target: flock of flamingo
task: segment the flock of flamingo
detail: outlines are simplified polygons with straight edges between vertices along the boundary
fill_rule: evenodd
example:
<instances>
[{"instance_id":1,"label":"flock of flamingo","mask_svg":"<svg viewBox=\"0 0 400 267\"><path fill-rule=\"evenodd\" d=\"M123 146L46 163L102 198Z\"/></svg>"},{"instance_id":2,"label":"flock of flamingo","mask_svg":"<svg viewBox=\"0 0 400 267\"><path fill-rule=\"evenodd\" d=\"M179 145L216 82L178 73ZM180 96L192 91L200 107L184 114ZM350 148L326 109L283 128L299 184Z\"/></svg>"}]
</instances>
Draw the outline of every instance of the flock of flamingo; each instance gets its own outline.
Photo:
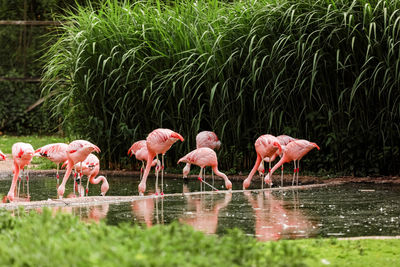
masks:
<instances>
[{"instance_id":1,"label":"flock of flamingo","mask_svg":"<svg viewBox=\"0 0 400 267\"><path fill-rule=\"evenodd\" d=\"M12 145L13 167L13 177L10 189L7 195L8 200L12 203L17 193L17 181L21 182L20 173L31 161L34 156L46 158L57 164L57 191L59 198L63 197L66 184L74 168L74 196L76 190L80 196L88 195L88 183L95 184L101 183L101 195L105 195L109 188L108 180L103 176L97 176L100 169L99 160L92 152L100 153L100 149L89 141L81 140L75 140L69 144L61 143L49 144L34 150L31 144L19 142ZM293 185L296 178L298 185L299 162L308 152L314 148L320 149L317 144L306 140L296 139L286 135L275 136L267 134L259 137L255 143L257 158L255 165L243 183L243 189L247 189L250 185L252 178L257 171L263 176L265 172L264 161L269 162L268 174L264 177L264 182L271 186L272 182L271 176L282 165L281 186L283 186L283 163L294 161ZM169 129L159 128L151 132L146 139L135 142L128 150L128 155L135 155L136 159L142 161L141 175L141 181L138 187L139 194L143 195L146 190L146 183L151 167L155 167L156 179L156 190L158 186L158 175L161 170L161 195L163 195L164 155L176 141L185 141L181 135ZM184 179L189 174L191 163L200 167L199 180L202 184L208 185L215 190L218 190L204 180L205 167L210 166L215 174L223 179L227 190L232 190L232 184L226 175L218 170L217 156L214 149L219 149L221 143L215 133L210 131L202 131L196 137L196 149L179 159L178 163L187 163L183 170ZM61 184L59 184L59 167L61 163L67 168ZM88 177L85 191L81 183L83 174ZM280 161L271 169L271 164L279 155ZM0 151L0 160L6 160L6 155ZM29 189L29 178L27 174L26 179L28 191ZM146 161L146 166L143 173L144 161ZM161 153L161 162L157 156ZM159 195L157 189L155 194Z\"/></svg>"}]
</instances>

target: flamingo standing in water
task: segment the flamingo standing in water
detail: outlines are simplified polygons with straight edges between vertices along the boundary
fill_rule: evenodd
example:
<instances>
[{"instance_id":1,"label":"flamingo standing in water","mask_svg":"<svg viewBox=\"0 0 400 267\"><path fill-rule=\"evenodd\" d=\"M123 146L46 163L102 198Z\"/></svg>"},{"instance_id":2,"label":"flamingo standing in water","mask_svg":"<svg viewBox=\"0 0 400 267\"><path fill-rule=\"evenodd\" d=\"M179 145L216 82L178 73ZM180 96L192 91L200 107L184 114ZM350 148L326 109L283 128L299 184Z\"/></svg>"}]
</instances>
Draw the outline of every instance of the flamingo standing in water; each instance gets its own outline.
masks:
<instances>
[{"instance_id":1,"label":"flamingo standing in water","mask_svg":"<svg viewBox=\"0 0 400 267\"><path fill-rule=\"evenodd\" d=\"M264 163L264 161L269 163L269 173L271 170L271 163L275 160L277 156L282 157L283 152L278 150L277 150L275 154L271 157L267 157L263 159L263 160L258 168L260 175L262 177L265 172L263 161ZM281 135L277 136L277 140L278 139L282 149L283 150L286 145L291 142L297 140L296 138L291 137L287 135ZM283 165L282 163L281 170L281 186L283 186ZM272 174L271 177L272 179Z\"/></svg>"},{"instance_id":2,"label":"flamingo standing in water","mask_svg":"<svg viewBox=\"0 0 400 267\"><path fill-rule=\"evenodd\" d=\"M83 140L75 140L69 144L66 152L67 154L67 169L65 173L64 177L57 191L58 191L58 195L61 199L63 197L65 190L65 186L68 179L70 175L75 164L84 161L88 156L88 155L94 151L96 152L100 152L100 149L95 145L87 141Z\"/></svg>"},{"instance_id":3,"label":"flamingo standing in water","mask_svg":"<svg viewBox=\"0 0 400 267\"><path fill-rule=\"evenodd\" d=\"M140 172L140 180L142 179L142 175L144 170L144 161L148 162L147 161L148 157L148 151L146 143L146 140L142 140L138 141L133 144L132 145L128 151L128 155L130 156L135 155L136 159L141 161L142 162L142 166ZM161 163L158 159L154 159L152 162L151 167L152 167L156 166L155 171L157 177L161 167Z\"/></svg>"},{"instance_id":4,"label":"flamingo standing in water","mask_svg":"<svg viewBox=\"0 0 400 267\"><path fill-rule=\"evenodd\" d=\"M10 202L14 200L14 195L16 187L16 183L19 175L20 170L30 163L32 159L34 154L34 151L33 146L27 143L17 142L19 143L15 143L12 147L13 165L13 172L14 174L11 186L7 196ZM27 175L26 180L27 178L28 196L29 194L29 178Z\"/></svg>"},{"instance_id":5,"label":"flamingo standing in water","mask_svg":"<svg viewBox=\"0 0 400 267\"><path fill-rule=\"evenodd\" d=\"M220 148L221 144L217 136L214 132L210 131L203 131L199 133L198 133L196 137L196 148L206 147L210 148L214 150ZM183 171L183 178L187 178L187 177L190 172L190 163L187 163L184 168Z\"/></svg>"},{"instance_id":6,"label":"flamingo standing in water","mask_svg":"<svg viewBox=\"0 0 400 267\"><path fill-rule=\"evenodd\" d=\"M162 154L162 163L161 168L162 172L161 177L162 188L161 191L161 195L163 195L163 186L164 164L164 155L177 140L184 141L184 138L179 134L169 129L158 128L160 129L153 130L146 138L146 143L148 151L148 156L145 170L141 181L138 187L139 194L143 195L146 189L147 178L154 158L156 155L158 160L158 154ZM157 193L158 181L158 177L156 175L156 195Z\"/></svg>"},{"instance_id":7,"label":"flamingo standing in water","mask_svg":"<svg viewBox=\"0 0 400 267\"><path fill-rule=\"evenodd\" d=\"M281 146L278 139L275 136L267 134L261 136L257 139L255 143L255 147L257 155L257 159L255 164L253 168L247 178L244 180L243 185L243 189L247 189L250 186L251 180L253 176L257 170L262 160L266 157L271 157L277 152L278 148L280 152L282 151ZM266 183L271 184L271 181L265 179Z\"/></svg>"},{"instance_id":8,"label":"flamingo standing in water","mask_svg":"<svg viewBox=\"0 0 400 267\"><path fill-rule=\"evenodd\" d=\"M89 154L87 158L82 162L82 175L86 175L88 177L86 189L86 193L88 196L89 188L89 182L92 184L97 184L101 182L102 182L101 189L101 195L105 197L105 195L109 189L109 184L105 176L99 176L95 178L98 174L100 169L100 162L98 158L98 157L93 154ZM79 162L74 165L75 169L79 168Z\"/></svg>"},{"instance_id":9,"label":"flamingo standing in water","mask_svg":"<svg viewBox=\"0 0 400 267\"><path fill-rule=\"evenodd\" d=\"M6 160L7 158L5 154L0 150L0 161Z\"/></svg>"},{"instance_id":10,"label":"flamingo standing in water","mask_svg":"<svg viewBox=\"0 0 400 267\"><path fill-rule=\"evenodd\" d=\"M201 169L200 168L199 180L203 182L202 175L202 170L207 166L211 166L215 174L221 177L225 180L225 187L229 190L233 189L232 188L232 184L226 175L218 170L218 164L217 157L215 151L210 148L206 147L202 147L194 150L189 153L180 159L179 158L178 164L181 162L192 164L194 164L200 167Z\"/></svg>"},{"instance_id":11,"label":"flamingo standing in water","mask_svg":"<svg viewBox=\"0 0 400 267\"><path fill-rule=\"evenodd\" d=\"M270 173L266 176L265 181L269 180L271 175L273 174L275 170L281 166L283 164L287 162L294 161L295 170L293 176L292 185L294 185L294 181L297 173L297 186L298 184L298 176L299 168L298 170L299 162L308 152L314 148L316 148L320 150L319 146L315 143L305 140L297 140L291 142L285 146L283 153L283 155L279 162L273 167ZM296 170L296 160L298 164Z\"/></svg>"},{"instance_id":12,"label":"flamingo standing in water","mask_svg":"<svg viewBox=\"0 0 400 267\"><path fill-rule=\"evenodd\" d=\"M68 145L64 143L55 143L53 144L49 144L42 147L36 150L34 156L44 157L57 164L57 171L56 175L57 181L57 188L59 185L59 164L64 162L67 161L67 155L66 150L67 152Z\"/></svg>"}]
</instances>

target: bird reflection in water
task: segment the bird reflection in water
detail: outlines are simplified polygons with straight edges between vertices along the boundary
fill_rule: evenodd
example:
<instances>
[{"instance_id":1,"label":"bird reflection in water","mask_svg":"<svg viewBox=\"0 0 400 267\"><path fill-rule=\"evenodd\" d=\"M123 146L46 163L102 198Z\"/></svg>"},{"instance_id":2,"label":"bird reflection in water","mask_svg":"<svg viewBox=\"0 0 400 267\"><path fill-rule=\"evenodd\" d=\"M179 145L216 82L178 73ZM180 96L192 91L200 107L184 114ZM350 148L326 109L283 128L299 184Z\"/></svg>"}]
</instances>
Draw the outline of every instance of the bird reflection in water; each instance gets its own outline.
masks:
<instances>
[{"instance_id":1,"label":"bird reflection in water","mask_svg":"<svg viewBox=\"0 0 400 267\"><path fill-rule=\"evenodd\" d=\"M214 199L214 197L220 197L220 194L216 195L203 195L187 196L187 208L189 211L185 213L183 217L178 220L181 222L190 225L195 229L203 232L207 234L215 234L217 229L218 224L219 212L223 209L227 207L230 202L232 198L232 192L226 192L223 199L219 199L215 201L210 201L210 198Z\"/></svg>"},{"instance_id":2,"label":"bird reflection in water","mask_svg":"<svg viewBox=\"0 0 400 267\"><path fill-rule=\"evenodd\" d=\"M245 191L244 193L253 209L255 220L255 237L261 241L267 241L283 239L293 239L303 237L303 238L312 236L316 229L316 225L305 217L298 207L298 195L294 192L293 208L286 208L288 203L275 197L269 191L259 192L254 196L250 191Z\"/></svg>"}]
</instances>

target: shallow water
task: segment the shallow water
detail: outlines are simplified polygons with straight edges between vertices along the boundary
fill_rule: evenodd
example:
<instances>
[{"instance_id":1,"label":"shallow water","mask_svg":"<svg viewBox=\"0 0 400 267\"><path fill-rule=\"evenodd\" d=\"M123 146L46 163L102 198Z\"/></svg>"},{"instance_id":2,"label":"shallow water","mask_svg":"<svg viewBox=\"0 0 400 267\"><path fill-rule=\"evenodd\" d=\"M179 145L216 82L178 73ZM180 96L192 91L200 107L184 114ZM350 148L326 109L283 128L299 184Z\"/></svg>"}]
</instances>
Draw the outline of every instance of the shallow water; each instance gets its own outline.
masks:
<instances>
[{"instance_id":1,"label":"shallow water","mask_svg":"<svg viewBox=\"0 0 400 267\"><path fill-rule=\"evenodd\" d=\"M84 220L103 220L110 225L125 222L150 226L159 223L167 224L176 220L193 226L194 228L209 234L223 234L231 228L239 228L249 235L255 236L260 240L270 240L333 236L340 237L379 235L400 235L400 185L381 185L354 184L301 190L265 192L223 193L216 195L203 195L179 196L141 200L130 203L112 204L106 204L97 206L70 208L72 207L56 208L79 216ZM31 177L30 182L31 201L56 197L56 179L52 177ZM110 191L106 195L137 195L138 177L108 177L110 185ZM196 192L200 190L199 181L191 180L188 184L184 184L181 179L176 179L166 179L167 184L164 189L164 193ZM5 195L8 191L11 181L0 181L0 192ZM100 185L91 185L89 195L100 195ZM154 178L148 178L148 193L154 192ZM223 181L216 181L215 185L219 188L223 187ZM234 183L234 189L241 189L241 183ZM72 189L69 183L65 196L71 193Z\"/></svg>"}]
</instances>

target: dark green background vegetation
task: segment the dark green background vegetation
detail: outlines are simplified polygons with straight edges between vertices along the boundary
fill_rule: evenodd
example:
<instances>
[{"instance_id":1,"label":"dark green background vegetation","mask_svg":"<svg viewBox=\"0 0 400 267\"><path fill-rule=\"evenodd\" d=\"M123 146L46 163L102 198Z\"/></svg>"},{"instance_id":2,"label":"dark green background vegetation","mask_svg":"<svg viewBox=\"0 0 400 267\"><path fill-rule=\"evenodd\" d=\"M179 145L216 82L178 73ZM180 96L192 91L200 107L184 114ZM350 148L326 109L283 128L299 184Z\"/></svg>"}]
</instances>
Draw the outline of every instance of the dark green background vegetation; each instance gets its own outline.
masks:
<instances>
[{"instance_id":1,"label":"dark green background vegetation","mask_svg":"<svg viewBox=\"0 0 400 267\"><path fill-rule=\"evenodd\" d=\"M187 138L184 143L175 145L167 154L171 164L175 164L177 157L194 148L194 137L199 130L214 130L223 142L219 158L224 169L249 170L255 162L254 141L261 133L284 134L317 142L322 151L313 151L303 159L302 167L315 172L362 175L399 173L399 132L400 110L399 87L400 75L399 10L400 2L391 0L375 1L333 1L289 0L283 1L262 0L225 3L219 1L177 2L172 6L166 6L157 1L137 2L131 5L109 1L94 12L93 8L82 8L64 18L74 22L66 25L57 42L46 55L46 93L56 92L50 103L56 113L64 118L64 126L70 134L88 137L102 148L107 162L121 162L130 144L135 140L144 139L153 128L164 127L173 129Z\"/></svg>"},{"instance_id":2,"label":"dark green background vegetation","mask_svg":"<svg viewBox=\"0 0 400 267\"><path fill-rule=\"evenodd\" d=\"M186 139L184 143L175 145L168 153L168 166L174 166L177 158L195 147L194 138L199 130L214 130L223 142L219 157L222 170L248 171L255 162L254 141L261 133L284 134L317 142L322 151L313 151L303 159L301 168L322 174L331 173L360 175L399 174L400 118L400 45L399 41L400 23L399 2L394 0L364 1L259 0L261 1L199 1L195 3L179 1L167 6L157 1L144 1L140 2L108 1L103 5L76 8L59 20L72 21L56 31L54 27L33 27L1 26L0 76L17 77L39 77L42 73L42 65L46 66L44 96L54 93L47 104L28 112L24 111L39 98L42 87L38 84L14 82L0 82L0 93L5 101L0 107L0 131L21 133L38 132L54 132L58 122L63 121L62 128L68 136L91 140L101 147L103 160L111 167L127 166L126 152L133 141L144 139L151 130L160 127L170 128L182 134ZM50 20L66 11L65 6L75 5L74 1L26 1L20 0L11 4L4 0L0 6L0 19L24 19L24 2L29 2L27 20ZM26 27L28 34L23 38ZM42 60L36 60L46 53ZM48 114L55 115L50 120Z\"/></svg>"}]
</instances>

